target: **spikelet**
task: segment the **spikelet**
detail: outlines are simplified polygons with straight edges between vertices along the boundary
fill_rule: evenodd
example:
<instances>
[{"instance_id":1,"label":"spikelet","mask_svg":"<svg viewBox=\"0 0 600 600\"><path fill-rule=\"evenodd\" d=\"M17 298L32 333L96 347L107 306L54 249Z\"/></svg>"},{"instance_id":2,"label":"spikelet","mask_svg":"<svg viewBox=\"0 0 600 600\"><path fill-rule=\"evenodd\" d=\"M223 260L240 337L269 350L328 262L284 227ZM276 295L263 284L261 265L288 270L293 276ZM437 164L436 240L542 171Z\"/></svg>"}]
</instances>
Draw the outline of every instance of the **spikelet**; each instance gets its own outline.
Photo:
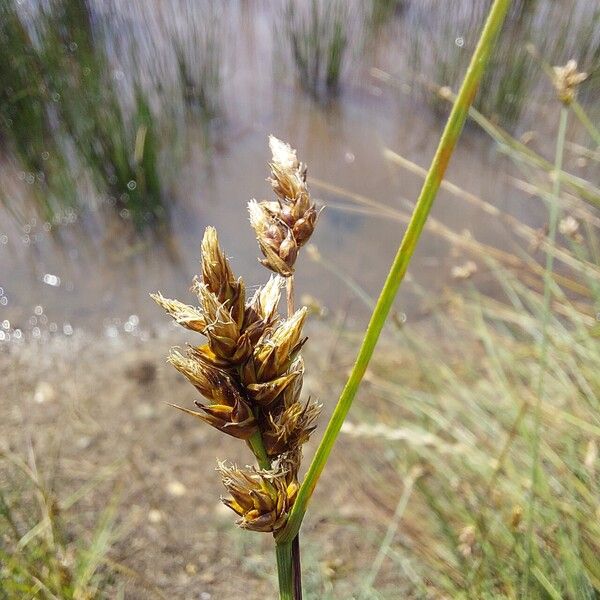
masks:
<instances>
[{"instance_id":1,"label":"spikelet","mask_svg":"<svg viewBox=\"0 0 600 600\"><path fill-rule=\"evenodd\" d=\"M202 312L198 309L194 307L175 300L165 298L159 291L158 293L150 294L151 298L158 304L179 324L188 329L198 332L203 333L206 327L206 321Z\"/></svg>"},{"instance_id":2,"label":"spikelet","mask_svg":"<svg viewBox=\"0 0 600 600\"><path fill-rule=\"evenodd\" d=\"M316 422L321 410L321 405L309 400L304 404L296 401L285 409L277 416L270 415L268 424L263 424L261 428L266 451L269 456L278 456L290 448L298 448L308 441L310 435L316 427Z\"/></svg>"},{"instance_id":3,"label":"spikelet","mask_svg":"<svg viewBox=\"0 0 600 600\"><path fill-rule=\"evenodd\" d=\"M270 469L247 468L243 470L220 462L218 468L231 497L222 501L240 516L239 526L257 531L276 532L284 525L299 488L298 477L302 446L313 432L320 407L317 403L301 400L304 366L299 352L307 340L302 331L307 315L305 306L285 319L277 312L285 277L292 275L297 252L313 231L317 215L306 185L306 168L298 162L295 150L271 136L270 143L273 156L270 182L278 198L277 202L249 203L250 218L265 258L263 264L276 273L247 300L244 280L236 277L212 227L206 229L201 245L201 278L194 278L192 290L198 297L198 306L193 306L155 294L150 295L179 325L206 337L203 343L189 346L185 355L174 348L167 359L194 387L205 400L195 402L197 410L171 405L231 436L248 441L248 445L258 454L252 440L258 436L271 465Z\"/></svg>"},{"instance_id":4,"label":"spikelet","mask_svg":"<svg viewBox=\"0 0 600 600\"><path fill-rule=\"evenodd\" d=\"M269 136L269 143L272 155L270 183L279 200L273 202L252 200L248 205L250 222L255 231L259 247L264 256L260 263L284 277L291 277L299 248L305 244L313 233L319 213L310 196L306 182L306 167L298 161L295 149L273 136Z\"/></svg>"},{"instance_id":5,"label":"spikelet","mask_svg":"<svg viewBox=\"0 0 600 600\"><path fill-rule=\"evenodd\" d=\"M224 503L242 518L237 522L241 528L262 532L275 532L284 526L289 512L295 499L299 487L297 481L282 464L275 464L272 470L260 470L254 467L242 469L219 462L217 469L221 474L222 480L232 498L222 498Z\"/></svg>"},{"instance_id":6,"label":"spikelet","mask_svg":"<svg viewBox=\"0 0 600 600\"><path fill-rule=\"evenodd\" d=\"M554 66L553 69L554 76L553 81L559 99L564 105L568 106L575 100L578 86L587 79L588 75L587 73L577 71L577 62L574 60L569 60L565 66Z\"/></svg>"}]
</instances>

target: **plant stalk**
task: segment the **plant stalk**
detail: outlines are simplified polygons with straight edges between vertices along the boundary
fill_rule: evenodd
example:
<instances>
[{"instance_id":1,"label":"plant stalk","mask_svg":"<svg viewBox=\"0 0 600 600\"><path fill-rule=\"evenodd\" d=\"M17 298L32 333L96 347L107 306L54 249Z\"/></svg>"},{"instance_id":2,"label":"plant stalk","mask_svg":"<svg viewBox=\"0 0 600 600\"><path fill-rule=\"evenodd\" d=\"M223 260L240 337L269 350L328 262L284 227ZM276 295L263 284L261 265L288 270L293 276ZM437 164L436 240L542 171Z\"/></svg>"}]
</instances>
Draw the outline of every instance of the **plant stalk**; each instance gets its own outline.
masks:
<instances>
[{"instance_id":1,"label":"plant stalk","mask_svg":"<svg viewBox=\"0 0 600 600\"><path fill-rule=\"evenodd\" d=\"M585 128L590 136L598 147L600 147L600 133L588 116L583 108L580 103L576 99L571 103L570 107L573 112Z\"/></svg>"},{"instance_id":2,"label":"plant stalk","mask_svg":"<svg viewBox=\"0 0 600 600\"><path fill-rule=\"evenodd\" d=\"M279 596L280 600L294 600L293 579L292 572L292 554L291 543L278 543L276 546L276 554L279 588Z\"/></svg>"},{"instance_id":3,"label":"plant stalk","mask_svg":"<svg viewBox=\"0 0 600 600\"><path fill-rule=\"evenodd\" d=\"M529 597L529 593L531 582L531 565L533 557L535 504L539 477L539 468L541 433L541 415L545 384L545 374L547 366L548 344L548 327L550 318L553 280L552 275L554 263L554 253L550 251L546 255L540 348L539 371L536 394L536 402L534 412L534 426L532 446L531 486L528 505L526 560L523 582L523 593L521 597L525 600ZM550 248L555 247L559 212L559 201L561 182L560 177L554 177L553 187L549 210L549 227L548 240ZM562 168L568 113L568 108L564 105L561 109L557 137L554 169L554 173L560 173Z\"/></svg>"},{"instance_id":4,"label":"plant stalk","mask_svg":"<svg viewBox=\"0 0 600 600\"><path fill-rule=\"evenodd\" d=\"M299 534L298 532L291 543L291 563L293 587L293 596L294 600L302 600L302 583L301 560ZM294 276L290 275L286 280L287 315L289 319L295 313L294 284Z\"/></svg>"},{"instance_id":5,"label":"plant stalk","mask_svg":"<svg viewBox=\"0 0 600 600\"><path fill-rule=\"evenodd\" d=\"M264 444L261 436L260 431L256 431L248 440L248 442L254 454L261 469L265 469L267 470L271 468L271 463L266 452Z\"/></svg>"},{"instance_id":6,"label":"plant stalk","mask_svg":"<svg viewBox=\"0 0 600 600\"><path fill-rule=\"evenodd\" d=\"M290 543L298 532L308 504L362 380L385 322L419 239L467 116L469 108L474 99L492 48L505 19L512 0L494 0L466 74L452 109L408 226L387 277L372 315L351 373L338 401L313 460L303 481L285 528L277 536L278 542L284 544Z\"/></svg>"}]
</instances>

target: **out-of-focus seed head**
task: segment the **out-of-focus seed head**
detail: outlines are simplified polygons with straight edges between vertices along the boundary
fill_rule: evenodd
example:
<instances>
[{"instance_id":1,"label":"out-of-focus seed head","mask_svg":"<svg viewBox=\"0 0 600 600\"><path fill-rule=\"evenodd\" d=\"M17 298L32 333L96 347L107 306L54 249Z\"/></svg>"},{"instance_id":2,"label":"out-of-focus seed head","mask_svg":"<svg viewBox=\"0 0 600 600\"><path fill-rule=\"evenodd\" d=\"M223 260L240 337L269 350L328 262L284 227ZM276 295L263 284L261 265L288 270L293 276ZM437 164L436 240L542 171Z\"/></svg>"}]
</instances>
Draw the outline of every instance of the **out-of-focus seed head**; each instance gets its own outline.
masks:
<instances>
[{"instance_id":1,"label":"out-of-focus seed head","mask_svg":"<svg viewBox=\"0 0 600 600\"><path fill-rule=\"evenodd\" d=\"M577 71L577 61L570 59L565 66L553 66L554 77L553 82L556 89L559 100L565 105L569 105L575 100L578 86L587 79L588 75L587 73Z\"/></svg>"}]
</instances>

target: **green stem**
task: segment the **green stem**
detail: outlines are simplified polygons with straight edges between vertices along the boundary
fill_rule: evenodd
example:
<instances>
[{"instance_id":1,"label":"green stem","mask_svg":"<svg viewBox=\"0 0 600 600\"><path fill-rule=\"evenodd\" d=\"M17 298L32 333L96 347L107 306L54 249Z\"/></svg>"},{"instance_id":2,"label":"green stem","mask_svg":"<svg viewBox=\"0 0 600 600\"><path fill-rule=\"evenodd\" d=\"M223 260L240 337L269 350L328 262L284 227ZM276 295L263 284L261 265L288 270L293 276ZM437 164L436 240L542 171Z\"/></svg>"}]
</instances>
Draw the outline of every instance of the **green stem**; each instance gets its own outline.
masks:
<instances>
[{"instance_id":1,"label":"green stem","mask_svg":"<svg viewBox=\"0 0 600 600\"><path fill-rule=\"evenodd\" d=\"M494 124L476 109L471 107L468 113L474 122L499 144L511 151L509 155L513 158L552 174L571 187L587 202L600 208L600 190L584 179L565 171L561 170L558 174L554 173L554 165L523 143L509 135L506 131ZM455 101L455 96L450 92L445 91L442 97L450 101ZM436 91L440 93L440 87Z\"/></svg>"},{"instance_id":2,"label":"green stem","mask_svg":"<svg viewBox=\"0 0 600 600\"><path fill-rule=\"evenodd\" d=\"M276 556L278 573L279 589L279 596L280 600L293 600L292 566L292 552L291 543L278 543L276 546Z\"/></svg>"},{"instance_id":3,"label":"green stem","mask_svg":"<svg viewBox=\"0 0 600 600\"><path fill-rule=\"evenodd\" d=\"M261 469L267 469L267 470L271 468L271 462L268 457L262 438L260 431L256 431L248 440L248 442L256 458Z\"/></svg>"},{"instance_id":4,"label":"green stem","mask_svg":"<svg viewBox=\"0 0 600 600\"><path fill-rule=\"evenodd\" d=\"M548 348L548 330L551 308L552 287L553 283L552 276L554 261L554 253L550 251L546 253L546 264L545 269L540 348L539 371L536 394L536 402L534 412L534 428L532 442L532 453L531 484L528 507L526 562L522 585L523 591L521 597L525 600L529 597L534 540L534 527L535 505L539 476L540 443L541 439L541 416ZM551 249L555 247L558 220L559 214L560 178L555 176L549 210L549 228L548 241ZM554 173L560 173L562 166L568 113L568 109L564 105L561 109L555 154Z\"/></svg>"},{"instance_id":5,"label":"green stem","mask_svg":"<svg viewBox=\"0 0 600 600\"><path fill-rule=\"evenodd\" d=\"M313 460L303 481L286 526L277 537L279 543L290 543L299 530L311 496L322 472L364 375L400 284L406 272L457 141L462 130L469 108L475 96L492 48L506 16L511 0L494 0L466 74L449 117L408 226L387 277L372 315L351 373L338 401Z\"/></svg>"},{"instance_id":6,"label":"green stem","mask_svg":"<svg viewBox=\"0 0 600 600\"><path fill-rule=\"evenodd\" d=\"M600 147L600 132L594 125L579 102L575 99L570 106L573 112L585 128L596 145Z\"/></svg>"}]
</instances>

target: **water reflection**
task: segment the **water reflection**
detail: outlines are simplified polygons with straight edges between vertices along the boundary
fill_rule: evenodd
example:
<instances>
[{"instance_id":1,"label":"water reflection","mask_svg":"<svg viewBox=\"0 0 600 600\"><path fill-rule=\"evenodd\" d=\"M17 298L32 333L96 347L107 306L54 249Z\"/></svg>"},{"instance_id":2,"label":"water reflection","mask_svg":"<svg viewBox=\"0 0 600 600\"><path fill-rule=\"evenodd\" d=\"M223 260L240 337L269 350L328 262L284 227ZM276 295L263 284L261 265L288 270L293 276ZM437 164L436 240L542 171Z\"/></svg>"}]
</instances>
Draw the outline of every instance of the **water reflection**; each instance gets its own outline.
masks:
<instances>
[{"instance_id":1,"label":"water reflection","mask_svg":"<svg viewBox=\"0 0 600 600\"><path fill-rule=\"evenodd\" d=\"M284 9L256 2L222 6L214 3L166 2L138 2L90 2L89 20L103 47L120 105L135 122L137 92L152 112L157 161L130 177L126 168L119 177L130 194L141 192L141 179L156 171L168 220L146 232L131 227L133 207L112 197L118 210L112 212L107 194L99 194L89 173L77 181L79 197L85 199L47 219L37 210L31 171L19 169L14 155L5 154L0 167L0 182L16 200L3 206L0 230L1 340L73 334L81 326L109 337L120 335L148 336L149 326L161 317L146 297L149 291L159 289L185 299L191 275L198 271L199 242L205 225L215 224L236 271L258 284L264 278L244 206L249 199L267 196L267 133L291 141L309 167L314 194L328 204L313 240L320 252L371 297L379 288L404 227L403 222L350 203L341 189L370 198L406 214L420 189L421 179L386 162L382 152L388 147L425 167L432 156L441 127L437 113L424 104L409 73L418 67L435 80L432 53L421 52L418 65L408 50L402 31L421 36L428 32L467 55L476 29L464 31L465 2L456 4L456 28L440 32L439 6L431 8L428 22L417 3L405 2L375 27L357 7L353 8L340 94L326 102L318 101L295 85L295 70L278 27ZM535 228L544 225L540 205L512 187L503 173L511 168L490 142L478 133L468 129L450 167L448 178ZM457 233L469 232L492 246L515 249L515 241L503 225L477 209L443 192L432 216ZM412 271L414 282L433 294L452 282L451 268L466 261L445 238L428 234L419 248ZM320 264L306 258L298 262L299 293L312 296L334 310L351 307L358 320L365 320L366 310L351 288L333 280ZM555 111L541 80L533 108L517 121L516 129L531 126L531 110L542 116L538 134L543 142L547 123ZM133 171L148 150L148 125L138 123L121 145L134 150ZM412 318L420 313L421 296L406 289L398 299L398 310ZM405 95L368 74L372 65L392 71L407 89ZM577 19L565 11L553 14L570 31L589 5L575 2ZM207 13L221 35L204 45L210 32L200 24ZM119 152L113 146L99 162L113 161ZM577 143L582 133L574 126L569 139ZM200 51L207 62L190 67ZM199 83L211 79L211 91L203 89ZM104 180L112 180L105 164L101 172ZM522 45L530 39L515 30ZM30 11L40 6L30 1L25 8ZM539 10L553 3L538 1ZM453 66L459 74L463 58ZM590 45L599 37L594 29Z\"/></svg>"}]
</instances>

